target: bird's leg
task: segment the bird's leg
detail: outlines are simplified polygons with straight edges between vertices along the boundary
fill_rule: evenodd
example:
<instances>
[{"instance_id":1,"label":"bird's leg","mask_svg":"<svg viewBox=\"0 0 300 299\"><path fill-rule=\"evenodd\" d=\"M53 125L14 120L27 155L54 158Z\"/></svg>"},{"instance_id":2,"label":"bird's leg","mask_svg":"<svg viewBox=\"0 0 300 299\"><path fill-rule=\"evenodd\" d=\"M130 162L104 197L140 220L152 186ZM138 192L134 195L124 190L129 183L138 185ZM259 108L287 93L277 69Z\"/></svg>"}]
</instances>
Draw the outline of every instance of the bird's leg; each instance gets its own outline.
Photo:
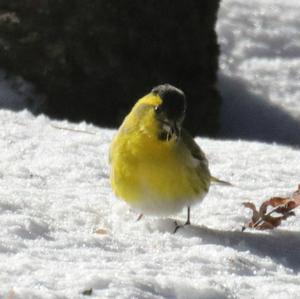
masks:
<instances>
[{"instance_id":1,"label":"bird's leg","mask_svg":"<svg viewBox=\"0 0 300 299\"><path fill-rule=\"evenodd\" d=\"M188 206L187 209L187 220L185 224L186 225L190 225L191 224L190 221L190 206Z\"/></svg>"},{"instance_id":2,"label":"bird's leg","mask_svg":"<svg viewBox=\"0 0 300 299\"><path fill-rule=\"evenodd\" d=\"M142 212L140 215L139 213L138 219L137 217L136 221L137 223L140 219L141 221L141 219L143 216Z\"/></svg>"},{"instance_id":3,"label":"bird's leg","mask_svg":"<svg viewBox=\"0 0 300 299\"><path fill-rule=\"evenodd\" d=\"M185 225L189 225L191 224L190 221L190 206L188 206L187 209L187 219L184 225L185 227ZM175 228L173 233L175 234L180 227L183 227L183 225L179 225L176 220L175 222Z\"/></svg>"}]
</instances>

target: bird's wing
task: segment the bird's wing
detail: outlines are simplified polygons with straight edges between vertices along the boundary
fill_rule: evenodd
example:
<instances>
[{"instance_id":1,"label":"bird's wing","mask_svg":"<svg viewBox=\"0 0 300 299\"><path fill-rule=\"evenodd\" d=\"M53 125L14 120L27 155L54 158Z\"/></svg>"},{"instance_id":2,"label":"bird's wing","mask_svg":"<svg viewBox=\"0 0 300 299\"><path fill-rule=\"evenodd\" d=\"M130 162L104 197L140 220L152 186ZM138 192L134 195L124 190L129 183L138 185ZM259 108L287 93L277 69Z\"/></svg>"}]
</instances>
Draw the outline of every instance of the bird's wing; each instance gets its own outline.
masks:
<instances>
[{"instance_id":1,"label":"bird's wing","mask_svg":"<svg viewBox=\"0 0 300 299\"><path fill-rule=\"evenodd\" d=\"M182 140L186 147L189 151L193 158L197 159L198 160L202 163L206 165L208 168L208 161L204 153L199 146L195 141L193 137L184 129L182 129L181 132L181 136Z\"/></svg>"},{"instance_id":2,"label":"bird's wing","mask_svg":"<svg viewBox=\"0 0 300 299\"><path fill-rule=\"evenodd\" d=\"M194 139L186 130L182 129L181 134L181 136L182 140L186 147L190 152L193 158L199 160L202 171L206 169L208 174L210 178L210 182L219 184L227 186L232 186L232 184L228 182L219 179L209 174L208 165L208 161L204 153L195 141Z\"/></svg>"}]
</instances>

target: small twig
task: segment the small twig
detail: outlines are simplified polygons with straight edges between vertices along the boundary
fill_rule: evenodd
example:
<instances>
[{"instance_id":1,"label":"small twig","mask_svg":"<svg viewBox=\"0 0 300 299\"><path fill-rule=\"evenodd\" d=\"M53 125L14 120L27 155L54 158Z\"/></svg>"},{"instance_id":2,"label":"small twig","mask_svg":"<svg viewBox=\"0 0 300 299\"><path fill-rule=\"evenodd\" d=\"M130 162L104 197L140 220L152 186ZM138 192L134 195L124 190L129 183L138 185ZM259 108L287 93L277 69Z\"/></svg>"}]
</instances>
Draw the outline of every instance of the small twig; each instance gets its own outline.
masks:
<instances>
[{"instance_id":1,"label":"small twig","mask_svg":"<svg viewBox=\"0 0 300 299\"><path fill-rule=\"evenodd\" d=\"M51 124L52 127L56 129L64 130L73 132L82 133L93 135L97 135L96 134L95 132L86 131L78 129L67 128L58 126Z\"/></svg>"}]
</instances>

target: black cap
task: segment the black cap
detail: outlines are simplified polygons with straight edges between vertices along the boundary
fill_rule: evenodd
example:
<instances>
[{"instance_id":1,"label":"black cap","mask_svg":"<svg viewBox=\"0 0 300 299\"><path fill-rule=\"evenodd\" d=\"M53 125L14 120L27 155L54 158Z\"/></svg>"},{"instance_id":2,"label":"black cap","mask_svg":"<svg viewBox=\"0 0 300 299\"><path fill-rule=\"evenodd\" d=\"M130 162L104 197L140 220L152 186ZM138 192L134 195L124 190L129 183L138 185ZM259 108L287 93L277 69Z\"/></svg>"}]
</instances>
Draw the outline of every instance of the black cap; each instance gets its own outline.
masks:
<instances>
[{"instance_id":1,"label":"black cap","mask_svg":"<svg viewBox=\"0 0 300 299\"><path fill-rule=\"evenodd\" d=\"M185 95L183 91L169 84L164 84L156 86L152 89L152 93L158 95L162 100L161 108L167 115L170 119L174 119L174 120L178 119L183 118L185 113L186 107L186 102Z\"/></svg>"}]
</instances>

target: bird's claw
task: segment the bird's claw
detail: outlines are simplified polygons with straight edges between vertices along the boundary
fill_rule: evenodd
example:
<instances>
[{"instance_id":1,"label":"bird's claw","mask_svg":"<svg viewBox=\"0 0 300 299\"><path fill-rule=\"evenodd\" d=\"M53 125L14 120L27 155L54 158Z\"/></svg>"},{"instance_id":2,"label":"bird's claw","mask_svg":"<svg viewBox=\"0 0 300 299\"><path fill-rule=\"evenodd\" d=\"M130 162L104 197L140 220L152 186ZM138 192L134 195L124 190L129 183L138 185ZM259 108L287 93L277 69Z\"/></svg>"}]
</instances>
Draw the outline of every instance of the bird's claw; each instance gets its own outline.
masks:
<instances>
[{"instance_id":1,"label":"bird's claw","mask_svg":"<svg viewBox=\"0 0 300 299\"><path fill-rule=\"evenodd\" d=\"M178 221L174 221L175 225L175 228L173 234L175 234L179 228L186 226L191 224L190 221L186 221L186 223L182 225L180 225L176 222Z\"/></svg>"}]
</instances>

